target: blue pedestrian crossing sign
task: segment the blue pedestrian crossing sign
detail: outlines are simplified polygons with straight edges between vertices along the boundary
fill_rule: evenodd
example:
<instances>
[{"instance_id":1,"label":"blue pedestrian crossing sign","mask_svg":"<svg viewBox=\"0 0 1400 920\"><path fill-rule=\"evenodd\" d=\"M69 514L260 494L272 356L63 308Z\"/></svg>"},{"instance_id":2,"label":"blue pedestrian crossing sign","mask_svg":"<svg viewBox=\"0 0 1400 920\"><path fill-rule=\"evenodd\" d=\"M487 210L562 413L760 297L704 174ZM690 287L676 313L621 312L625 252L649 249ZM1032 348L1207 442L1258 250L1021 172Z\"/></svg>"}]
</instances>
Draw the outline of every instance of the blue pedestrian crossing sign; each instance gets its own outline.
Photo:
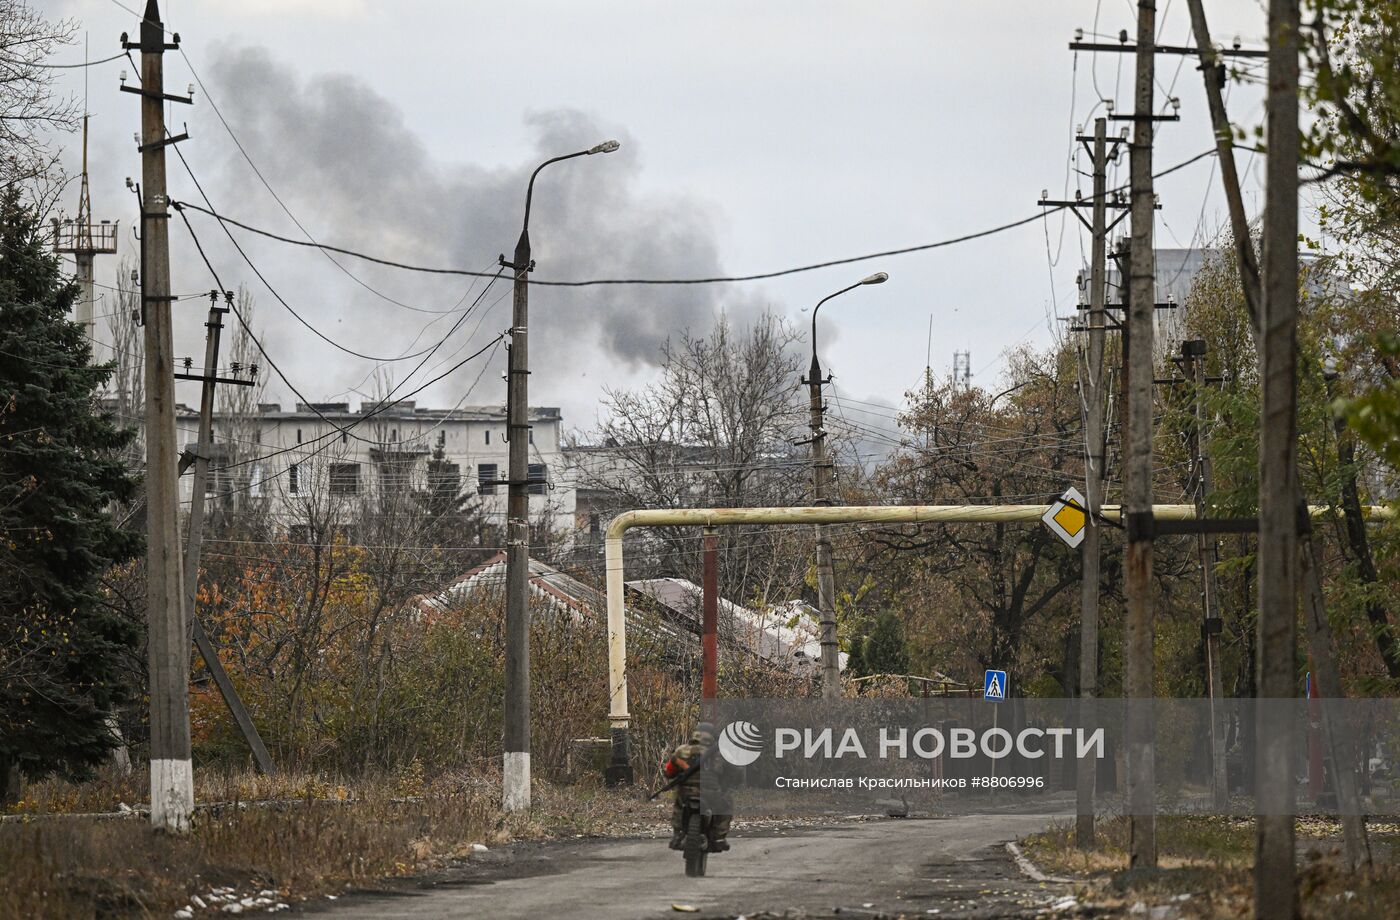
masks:
<instances>
[{"instance_id":1,"label":"blue pedestrian crossing sign","mask_svg":"<svg viewBox=\"0 0 1400 920\"><path fill-rule=\"evenodd\" d=\"M985 674L984 687L984 700L1001 701L1005 699L1008 691L1008 683L1007 672L1003 670L987 670Z\"/></svg>"}]
</instances>

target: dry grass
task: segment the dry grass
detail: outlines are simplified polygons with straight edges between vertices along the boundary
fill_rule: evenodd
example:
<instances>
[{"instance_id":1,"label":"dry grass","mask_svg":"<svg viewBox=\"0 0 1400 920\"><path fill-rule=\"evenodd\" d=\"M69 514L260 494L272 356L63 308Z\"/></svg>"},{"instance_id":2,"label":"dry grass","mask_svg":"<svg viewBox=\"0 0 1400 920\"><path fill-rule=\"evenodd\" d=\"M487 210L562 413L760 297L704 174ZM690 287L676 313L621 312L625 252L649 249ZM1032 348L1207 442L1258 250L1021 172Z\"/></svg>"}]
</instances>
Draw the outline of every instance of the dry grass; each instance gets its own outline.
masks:
<instances>
[{"instance_id":1,"label":"dry grass","mask_svg":"<svg viewBox=\"0 0 1400 920\"><path fill-rule=\"evenodd\" d=\"M1157 839L1160 865L1164 868L1180 868L1189 866L1236 867L1253 863L1253 823L1251 819L1171 816L1158 818ZM1096 848L1087 852L1074 847L1074 826L1072 822L1057 825L1022 842L1027 855L1046 871L1058 874L1089 876L1120 871L1128 867L1129 824L1123 817L1096 821Z\"/></svg>"},{"instance_id":2,"label":"dry grass","mask_svg":"<svg viewBox=\"0 0 1400 920\"><path fill-rule=\"evenodd\" d=\"M537 784L536 811L528 818L506 820L498 811L499 787L488 778L447 775L428 782L410 773L350 784L308 775L265 778L247 774L205 776L200 782L201 799L240 803L200 811L194 830L186 838L154 832L142 819L40 818L0 825L0 917L64 918L166 916L215 888L230 887L244 895L270 889L282 901L311 897L391 877L427 871L469 857L473 843L493 845L516 839L655 831L664 825L665 804L640 804L637 792L610 792L591 786L560 788ZM75 811L107 810L116 801L141 801L130 779L111 777L76 789L50 782L25 790L26 810L60 803Z\"/></svg>"},{"instance_id":3,"label":"dry grass","mask_svg":"<svg viewBox=\"0 0 1400 920\"><path fill-rule=\"evenodd\" d=\"M1126 872L1128 822L1123 818L1103 820L1097 823L1098 847L1088 853L1073 848L1073 823L1055 827L1022 842L1028 856L1045 870L1082 879L1081 900L1107 911L1131 909L1138 901L1147 905L1172 904L1183 918L1252 918L1254 825L1252 818L1159 816L1157 830L1160 872L1136 873ZM1395 862L1400 825L1375 823L1368 828L1376 865L1365 873L1351 873L1341 869L1339 824L1331 819L1299 818L1297 831L1302 856L1297 883L1303 920L1368 920L1400 916L1400 866Z\"/></svg>"}]
</instances>

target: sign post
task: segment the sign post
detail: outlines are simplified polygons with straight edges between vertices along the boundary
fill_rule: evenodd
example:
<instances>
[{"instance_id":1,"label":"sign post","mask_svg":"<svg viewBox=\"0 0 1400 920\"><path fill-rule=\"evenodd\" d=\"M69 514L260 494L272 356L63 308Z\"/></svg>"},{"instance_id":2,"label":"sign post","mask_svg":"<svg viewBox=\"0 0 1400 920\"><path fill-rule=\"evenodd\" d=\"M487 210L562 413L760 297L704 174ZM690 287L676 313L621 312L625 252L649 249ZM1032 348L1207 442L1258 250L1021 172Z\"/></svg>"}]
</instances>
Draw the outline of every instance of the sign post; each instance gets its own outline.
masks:
<instances>
[{"instance_id":1,"label":"sign post","mask_svg":"<svg viewBox=\"0 0 1400 920\"><path fill-rule=\"evenodd\" d=\"M984 700L995 702L1001 702L1007 698L1008 684L1007 671L989 669L985 671L984 682ZM996 774L996 760L991 758L992 795L996 796L995 778ZM998 728L999 707L993 707L993 729Z\"/></svg>"}]
</instances>

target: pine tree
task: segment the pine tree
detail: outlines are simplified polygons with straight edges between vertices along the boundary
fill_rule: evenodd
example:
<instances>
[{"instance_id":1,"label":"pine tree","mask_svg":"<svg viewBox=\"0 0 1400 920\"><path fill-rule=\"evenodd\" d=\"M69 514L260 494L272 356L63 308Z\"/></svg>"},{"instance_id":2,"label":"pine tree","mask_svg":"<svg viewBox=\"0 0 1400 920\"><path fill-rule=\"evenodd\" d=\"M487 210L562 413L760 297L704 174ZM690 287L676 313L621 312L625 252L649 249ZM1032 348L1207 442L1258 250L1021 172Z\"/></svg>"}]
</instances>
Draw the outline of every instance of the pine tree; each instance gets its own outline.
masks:
<instances>
[{"instance_id":1,"label":"pine tree","mask_svg":"<svg viewBox=\"0 0 1400 920\"><path fill-rule=\"evenodd\" d=\"M877 616L868 634L855 642L847 666L850 671L858 676L881 674L905 674L908 669L908 659L903 632L903 626L898 614L891 610L883 610Z\"/></svg>"},{"instance_id":2,"label":"pine tree","mask_svg":"<svg viewBox=\"0 0 1400 920\"><path fill-rule=\"evenodd\" d=\"M22 202L20 190L14 185L0 194L0 786L15 765L31 778L51 773L80 778L108 754L116 742L105 722L110 711L132 695L127 666L139 642L139 630L101 597L101 578L113 565L133 559L141 549L140 537L122 531L106 514L111 502L130 500L137 486L118 456L132 436L99 408L97 396L112 367L89 367L91 349L80 326L66 318L79 290L62 276L58 258L48 250L38 215Z\"/></svg>"}]
</instances>

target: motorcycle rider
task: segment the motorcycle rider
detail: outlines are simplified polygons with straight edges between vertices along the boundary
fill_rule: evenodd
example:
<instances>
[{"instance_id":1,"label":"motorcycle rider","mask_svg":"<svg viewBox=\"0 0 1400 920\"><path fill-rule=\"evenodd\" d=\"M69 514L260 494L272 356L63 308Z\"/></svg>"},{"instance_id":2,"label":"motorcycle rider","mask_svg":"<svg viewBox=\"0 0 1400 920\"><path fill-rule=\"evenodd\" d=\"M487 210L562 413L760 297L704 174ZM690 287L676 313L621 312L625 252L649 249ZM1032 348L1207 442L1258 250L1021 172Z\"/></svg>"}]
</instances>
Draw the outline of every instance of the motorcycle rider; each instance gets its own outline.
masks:
<instances>
[{"instance_id":1,"label":"motorcycle rider","mask_svg":"<svg viewBox=\"0 0 1400 920\"><path fill-rule=\"evenodd\" d=\"M723 852L729 849L727 837L733 819L728 796L720 791L719 772L727 767L722 759L711 756L709 762L676 787L672 813L673 834L669 846L675 850L683 850L685 831L683 825L684 803L687 798L699 798L703 787L706 793L705 801L708 806L721 808L724 813L712 811L710 815L710 829L709 852ZM662 770L667 779L674 779L691 767L703 761L711 751L716 739L715 726L709 722L699 722L692 733L689 742L678 746L662 764Z\"/></svg>"}]
</instances>

